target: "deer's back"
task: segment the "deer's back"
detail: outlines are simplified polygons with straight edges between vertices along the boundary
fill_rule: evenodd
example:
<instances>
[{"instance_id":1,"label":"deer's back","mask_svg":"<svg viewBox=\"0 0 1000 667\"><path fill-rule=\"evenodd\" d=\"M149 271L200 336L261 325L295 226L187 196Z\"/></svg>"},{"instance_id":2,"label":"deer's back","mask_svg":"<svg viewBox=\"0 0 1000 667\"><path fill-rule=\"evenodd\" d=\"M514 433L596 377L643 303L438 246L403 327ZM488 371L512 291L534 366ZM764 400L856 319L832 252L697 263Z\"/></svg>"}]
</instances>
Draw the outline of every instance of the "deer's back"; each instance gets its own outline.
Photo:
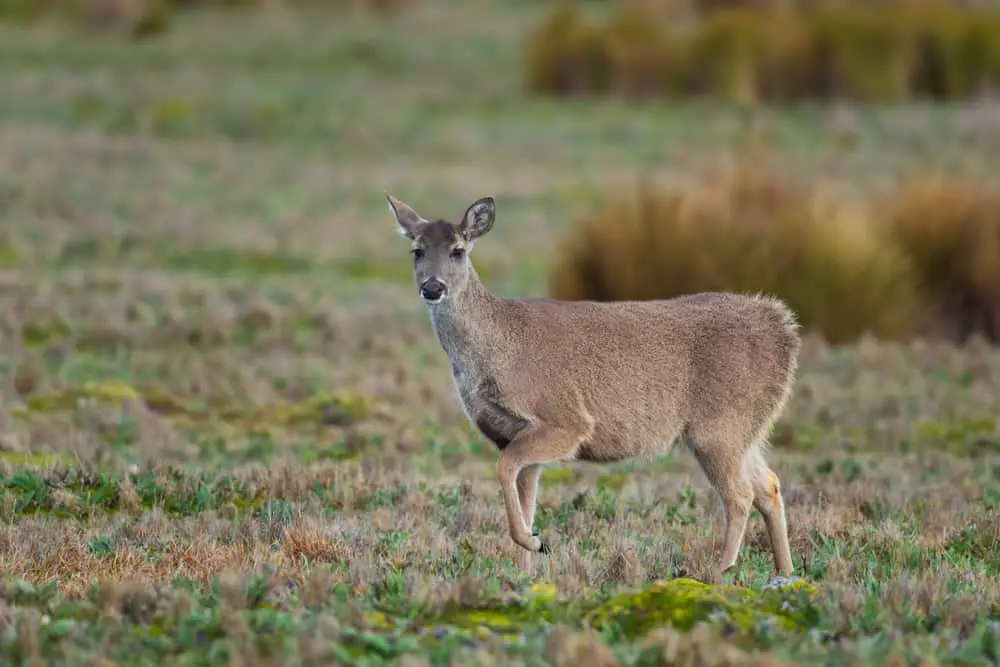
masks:
<instances>
[{"instance_id":1,"label":"deer's back","mask_svg":"<svg viewBox=\"0 0 1000 667\"><path fill-rule=\"evenodd\" d=\"M667 300L626 302L564 302L540 299L508 301L511 340L516 351L504 375L504 384L521 412L549 421L573 414L583 414L595 423L595 440L624 440L641 441L676 436L688 425L730 413L748 423L764 422L785 402L795 369L800 342L793 315L781 302L765 297L727 293L702 293Z\"/></svg>"}]
</instances>

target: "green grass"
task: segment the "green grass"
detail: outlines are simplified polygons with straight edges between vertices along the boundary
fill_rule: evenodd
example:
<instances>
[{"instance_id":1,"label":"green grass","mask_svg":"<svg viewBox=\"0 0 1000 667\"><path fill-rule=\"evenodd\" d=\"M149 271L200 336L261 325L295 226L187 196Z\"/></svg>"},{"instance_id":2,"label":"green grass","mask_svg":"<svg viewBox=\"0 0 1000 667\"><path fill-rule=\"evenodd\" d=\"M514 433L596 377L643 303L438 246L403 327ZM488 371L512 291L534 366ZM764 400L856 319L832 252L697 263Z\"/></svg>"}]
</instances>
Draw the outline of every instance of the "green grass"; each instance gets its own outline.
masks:
<instances>
[{"instance_id":1,"label":"green grass","mask_svg":"<svg viewBox=\"0 0 1000 667\"><path fill-rule=\"evenodd\" d=\"M90 38L52 26L0 27L0 227L0 653L8 664L317 664L511 664L596 665L754 664L880 665L922 654L949 666L988 664L999 652L1000 437L996 420L1000 356L994 348L862 343L851 349L806 345L796 393L775 434L771 460L783 480L796 570L815 592L765 592L772 568L762 521L753 515L739 563L723 588L688 590L684 580L708 578L722 536L719 504L688 454L612 467L556 466L544 473L537 524L554 552L524 565L508 534L495 473L496 452L467 424L454 395L450 371L410 282L410 259L381 193L391 191L428 214L453 219L484 193L498 197L498 221L473 258L488 285L504 295L543 295L553 245L578 213L596 205L603 188L642 176L688 179L749 143L764 144L792 170L849 192L887 184L922 166L992 177L1000 173L997 126L990 106L762 109L750 125L738 109L692 103L553 102L529 98L520 79L521 40L545 7L429 0L388 20L318 13L232 16L210 11L181 15L167 34L137 43Z\"/></svg>"}]
</instances>

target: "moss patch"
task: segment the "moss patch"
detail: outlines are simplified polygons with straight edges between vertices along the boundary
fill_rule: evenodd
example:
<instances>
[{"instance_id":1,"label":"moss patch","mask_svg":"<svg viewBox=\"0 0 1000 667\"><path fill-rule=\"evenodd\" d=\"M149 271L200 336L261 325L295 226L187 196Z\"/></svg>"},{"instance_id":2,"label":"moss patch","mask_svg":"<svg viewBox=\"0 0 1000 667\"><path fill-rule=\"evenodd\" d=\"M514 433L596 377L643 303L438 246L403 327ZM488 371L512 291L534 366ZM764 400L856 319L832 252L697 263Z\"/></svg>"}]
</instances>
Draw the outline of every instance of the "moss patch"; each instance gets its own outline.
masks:
<instances>
[{"instance_id":1,"label":"moss patch","mask_svg":"<svg viewBox=\"0 0 1000 667\"><path fill-rule=\"evenodd\" d=\"M560 599L554 586L537 585L525 596L505 604L480 607L454 607L422 620L424 624L439 628L446 626L477 635L515 635L527 624L541 621L587 626L631 639L639 638L658 628L666 627L687 630L702 622L718 624L738 635L756 635L765 630L804 631L815 623L816 612L813 587L799 580L773 580L761 593L737 586L714 586L686 578L671 580L658 580L640 588L627 590L602 600L593 596L569 600Z\"/></svg>"},{"instance_id":2,"label":"moss patch","mask_svg":"<svg viewBox=\"0 0 1000 667\"><path fill-rule=\"evenodd\" d=\"M45 468L52 467L59 464L66 465L72 465L76 462L74 458L66 454L46 453L16 452L4 451L0 453L0 460L12 466L31 466Z\"/></svg>"},{"instance_id":3,"label":"moss patch","mask_svg":"<svg viewBox=\"0 0 1000 667\"><path fill-rule=\"evenodd\" d=\"M12 408L11 415L21 418L29 418L33 415L76 410L95 405L113 405L131 401L144 405L147 409L166 417L180 428L195 428L202 432L235 431L245 434L270 434L279 429L323 425L344 426L367 418L371 414L372 404L364 397L347 394L317 395L296 403L278 403L261 407L248 407L233 405L200 406L151 388L142 391L124 382L94 383L31 396L23 405Z\"/></svg>"}]
</instances>

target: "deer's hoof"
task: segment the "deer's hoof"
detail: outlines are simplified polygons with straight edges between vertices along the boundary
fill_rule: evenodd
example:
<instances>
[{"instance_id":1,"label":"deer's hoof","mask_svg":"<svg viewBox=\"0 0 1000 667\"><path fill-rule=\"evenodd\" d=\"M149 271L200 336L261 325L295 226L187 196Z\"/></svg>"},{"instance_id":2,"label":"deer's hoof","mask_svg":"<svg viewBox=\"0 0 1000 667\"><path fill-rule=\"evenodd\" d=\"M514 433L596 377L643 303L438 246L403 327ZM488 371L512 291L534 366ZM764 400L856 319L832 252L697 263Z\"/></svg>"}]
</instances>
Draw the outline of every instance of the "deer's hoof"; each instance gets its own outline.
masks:
<instances>
[{"instance_id":1,"label":"deer's hoof","mask_svg":"<svg viewBox=\"0 0 1000 667\"><path fill-rule=\"evenodd\" d=\"M548 555L551 551L549 546L543 541L539 539L539 545L538 552L542 554ZM539 532L535 531L531 534L536 537L539 537Z\"/></svg>"}]
</instances>

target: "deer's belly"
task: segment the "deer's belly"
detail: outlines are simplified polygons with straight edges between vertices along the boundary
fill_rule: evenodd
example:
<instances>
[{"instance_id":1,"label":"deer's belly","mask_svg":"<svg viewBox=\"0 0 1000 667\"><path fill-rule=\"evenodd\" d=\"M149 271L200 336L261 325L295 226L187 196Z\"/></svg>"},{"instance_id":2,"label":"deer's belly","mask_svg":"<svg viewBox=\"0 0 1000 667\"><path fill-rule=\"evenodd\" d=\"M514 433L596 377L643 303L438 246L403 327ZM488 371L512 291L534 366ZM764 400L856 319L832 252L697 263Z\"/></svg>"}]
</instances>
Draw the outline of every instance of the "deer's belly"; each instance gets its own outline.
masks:
<instances>
[{"instance_id":1,"label":"deer's belly","mask_svg":"<svg viewBox=\"0 0 1000 667\"><path fill-rule=\"evenodd\" d=\"M597 463L611 463L644 456L663 454L670 450L680 434L678 429L669 426L657 428L646 425L632 425L620 424L614 425L598 424L592 437L577 449L576 460Z\"/></svg>"}]
</instances>

